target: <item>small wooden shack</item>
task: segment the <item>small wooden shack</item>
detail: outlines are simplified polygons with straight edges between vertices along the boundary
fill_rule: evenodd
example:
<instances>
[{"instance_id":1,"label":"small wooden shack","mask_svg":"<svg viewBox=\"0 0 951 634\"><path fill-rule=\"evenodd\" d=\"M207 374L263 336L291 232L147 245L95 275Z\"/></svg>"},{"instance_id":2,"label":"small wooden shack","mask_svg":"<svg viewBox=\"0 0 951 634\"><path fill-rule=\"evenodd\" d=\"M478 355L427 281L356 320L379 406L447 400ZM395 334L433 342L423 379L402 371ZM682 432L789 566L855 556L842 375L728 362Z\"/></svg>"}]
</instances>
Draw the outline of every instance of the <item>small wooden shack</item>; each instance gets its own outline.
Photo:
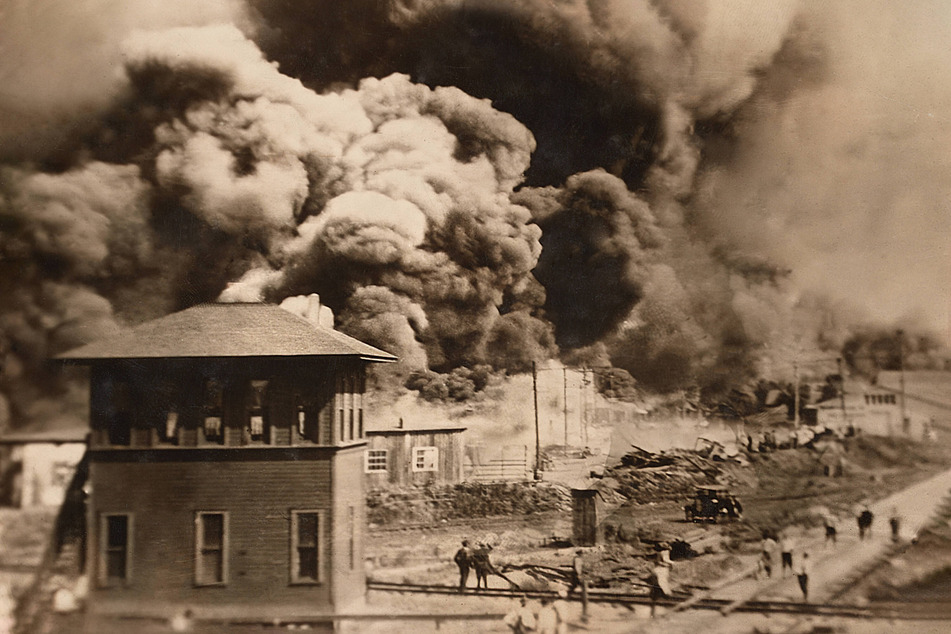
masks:
<instances>
[{"instance_id":1,"label":"small wooden shack","mask_svg":"<svg viewBox=\"0 0 951 634\"><path fill-rule=\"evenodd\" d=\"M368 488L376 488L460 483L463 479L464 447L463 435L467 428L456 426L433 426L415 427L403 426L402 422L395 427L373 429L366 432L367 445L364 464Z\"/></svg>"},{"instance_id":2,"label":"small wooden shack","mask_svg":"<svg viewBox=\"0 0 951 634\"><path fill-rule=\"evenodd\" d=\"M595 489L572 489L572 516L573 522L572 541L575 546L593 546L599 544L603 541L603 529L601 525L601 500L599 491Z\"/></svg>"},{"instance_id":3,"label":"small wooden shack","mask_svg":"<svg viewBox=\"0 0 951 634\"><path fill-rule=\"evenodd\" d=\"M39 424L22 429L8 432L0 436L0 504L23 508L40 507L57 507L62 504L69 484L76 468L86 450L86 438L88 431L85 427L68 427L52 428L48 425Z\"/></svg>"}]
</instances>

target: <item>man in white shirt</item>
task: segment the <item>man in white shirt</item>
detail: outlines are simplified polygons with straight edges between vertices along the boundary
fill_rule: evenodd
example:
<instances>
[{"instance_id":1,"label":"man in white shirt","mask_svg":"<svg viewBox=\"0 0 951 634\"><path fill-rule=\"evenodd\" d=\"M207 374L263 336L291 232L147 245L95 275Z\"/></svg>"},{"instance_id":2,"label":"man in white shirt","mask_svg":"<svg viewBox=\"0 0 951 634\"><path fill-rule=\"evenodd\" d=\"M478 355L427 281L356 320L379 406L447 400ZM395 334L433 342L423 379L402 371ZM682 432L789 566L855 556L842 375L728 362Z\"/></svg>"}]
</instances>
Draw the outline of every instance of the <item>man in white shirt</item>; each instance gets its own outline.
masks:
<instances>
[{"instance_id":1,"label":"man in white shirt","mask_svg":"<svg viewBox=\"0 0 951 634\"><path fill-rule=\"evenodd\" d=\"M810 570L811 566L808 553L804 552L800 558L795 570L798 582L803 595L803 600L808 602L808 583Z\"/></svg>"}]
</instances>

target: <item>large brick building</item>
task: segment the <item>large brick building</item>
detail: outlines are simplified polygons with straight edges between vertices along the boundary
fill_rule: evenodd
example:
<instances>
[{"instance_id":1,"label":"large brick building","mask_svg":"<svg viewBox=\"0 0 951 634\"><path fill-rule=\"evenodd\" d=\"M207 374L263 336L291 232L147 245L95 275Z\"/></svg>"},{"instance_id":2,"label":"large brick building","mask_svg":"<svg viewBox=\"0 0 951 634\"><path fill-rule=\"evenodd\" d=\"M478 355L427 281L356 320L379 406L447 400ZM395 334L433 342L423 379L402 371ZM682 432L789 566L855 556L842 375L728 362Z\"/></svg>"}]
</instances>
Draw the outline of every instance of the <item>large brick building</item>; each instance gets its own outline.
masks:
<instances>
[{"instance_id":1,"label":"large brick building","mask_svg":"<svg viewBox=\"0 0 951 634\"><path fill-rule=\"evenodd\" d=\"M394 356L271 304L204 304L142 325L120 336L85 346L59 356L62 361L91 367L87 568L91 582L88 612L98 615L166 616L189 607L198 618L292 619L322 616L350 609L364 600L364 438L363 395L366 363L392 361Z\"/></svg>"}]
</instances>

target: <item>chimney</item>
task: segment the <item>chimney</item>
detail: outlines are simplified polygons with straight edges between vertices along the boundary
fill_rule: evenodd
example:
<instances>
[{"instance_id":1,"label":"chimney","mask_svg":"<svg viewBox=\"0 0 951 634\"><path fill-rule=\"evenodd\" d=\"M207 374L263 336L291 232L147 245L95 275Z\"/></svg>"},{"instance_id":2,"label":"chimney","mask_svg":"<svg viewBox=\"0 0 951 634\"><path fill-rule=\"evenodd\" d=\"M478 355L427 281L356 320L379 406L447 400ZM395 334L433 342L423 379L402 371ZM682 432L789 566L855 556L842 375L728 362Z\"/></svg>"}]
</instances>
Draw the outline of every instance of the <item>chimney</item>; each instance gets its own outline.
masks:
<instances>
[{"instance_id":1,"label":"chimney","mask_svg":"<svg viewBox=\"0 0 951 634\"><path fill-rule=\"evenodd\" d=\"M307 307L305 315L306 319L320 326L333 329L334 325L334 318L331 309L321 304L319 294L312 293L307 296Z\"/></svg>"},{"instance_id":2,"label":"chimney","mask_svg":"<svg viewBox=\"0 0 951 634\"><path fill-rule=\"evenodd\" d=\"M321 305L319 294L313 293L307 296L296 296L287 298L281 303L281 307L308 320L315 325L333 330L334 324L334 319L332 311L329 307Z\"/></svg>"}]
</instances>

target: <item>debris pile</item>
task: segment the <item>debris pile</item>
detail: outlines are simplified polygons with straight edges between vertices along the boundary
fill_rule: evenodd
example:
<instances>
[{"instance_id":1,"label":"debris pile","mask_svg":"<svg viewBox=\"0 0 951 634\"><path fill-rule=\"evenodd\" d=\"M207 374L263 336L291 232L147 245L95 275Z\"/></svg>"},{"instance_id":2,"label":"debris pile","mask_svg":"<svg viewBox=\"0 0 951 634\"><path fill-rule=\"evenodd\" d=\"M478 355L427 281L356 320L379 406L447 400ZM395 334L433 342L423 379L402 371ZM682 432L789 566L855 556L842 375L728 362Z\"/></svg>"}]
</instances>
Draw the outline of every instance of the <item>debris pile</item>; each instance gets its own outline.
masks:
<instances>
[{"instance_id":1,"label":"debris pile","mask_svg":"<svg viewBox=\"0 0 951 634\"><path fill-rule=\"evenodd\" d=\"M733 462L709 455L705 456L691 450L675 449L656 454L634 446L622 459L620 465L607 469L598 486L601 490L608 490L628 499L635 499L641 503L653 501L678 500L691 496L696 487L706 485L732 485L735 481Z\"/></svg>"},{"instance_id":2,"label":"debris pile","mask_svg":"<svg viewBox=\"0 0 951 634\"><path fill-rule=\"evenodd\" d=\"M552 483L541 482L491 483L469 482L453 485L441 485L395 490L372 490L367 497L368 523L378 525L428 523L459 519L511 515L522 515L555 511L571 512L571 491L563 486Z\"/></svg>"}]
</instances>

